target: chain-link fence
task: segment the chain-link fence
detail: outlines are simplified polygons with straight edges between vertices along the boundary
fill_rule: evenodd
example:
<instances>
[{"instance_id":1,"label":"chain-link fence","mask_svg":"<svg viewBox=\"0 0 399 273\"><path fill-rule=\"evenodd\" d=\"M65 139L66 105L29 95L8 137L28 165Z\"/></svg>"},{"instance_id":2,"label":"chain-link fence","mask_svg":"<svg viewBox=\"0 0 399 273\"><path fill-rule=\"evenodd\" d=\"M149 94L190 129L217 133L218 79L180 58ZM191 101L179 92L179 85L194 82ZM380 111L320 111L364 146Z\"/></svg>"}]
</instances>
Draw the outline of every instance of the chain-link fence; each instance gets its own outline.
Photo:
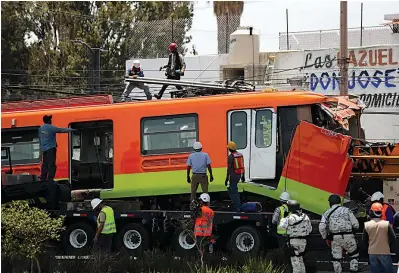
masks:
<instances>
[{"instance_id":1,"label":"chain-link fence","mask_svg":"<svg viewBox=\"0 0 399 273\"><path fill-rule=\"evenodd\" d=\"M135 22L134 27L130 33L130 38L128 44L129 47L127 59L134 58L164 58L168 56L169 52L168 47L170 43L174 42L178 44L181 51L183 49L182 45L190 42L192 37L186 35L187 31L191 28L192 22L192 18L186 19L172 19L140 22Z\"/></svg>"},{"instance_id":2,"label":"chain-link fence","mask_svg":"<svg viewBox=\"0 0 399 273\"><path fill-rule=\"evenodd\" d=\"M340 44L339 29L334 29L330 30L309 31L297 32L288 32L288 46L287 43L287 33L279 32L279 50L308 50L324 48L339 48ZM375 27L351 28L348 29L348 46L351 47L367 46L379 44L389 44L391 40L392 31L390 27L386 26L373 26Z\"/></svg>"}]
</instances>

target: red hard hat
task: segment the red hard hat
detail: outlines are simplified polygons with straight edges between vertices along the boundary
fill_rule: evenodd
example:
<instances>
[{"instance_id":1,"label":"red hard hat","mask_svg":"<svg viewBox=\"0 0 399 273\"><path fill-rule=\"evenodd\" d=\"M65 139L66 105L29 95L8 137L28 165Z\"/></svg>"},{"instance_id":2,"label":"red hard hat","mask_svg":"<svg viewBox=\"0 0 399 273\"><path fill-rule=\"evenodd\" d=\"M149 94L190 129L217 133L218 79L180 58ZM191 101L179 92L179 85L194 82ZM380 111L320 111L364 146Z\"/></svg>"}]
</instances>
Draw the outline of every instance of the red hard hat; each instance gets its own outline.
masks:
<instances>
[{"instance_id":1,"label":"red hard hat","mask_svg":"<svg viewBox=\"0 0 399 273\"><path fill-rule=\"evenodd\" d=\"M175 43L171 43L169 46L169 50L172 51L173 51L177 48L177 44Z\"/></svg>"},{"instance_id":2,"label":"red hard hat","mask_svg":"<svg viewBox=\"0 0 399 273\"><path fill-rule=\"evenodd\" d=\"M375 203L373 203L371 207L371 211L378 212L382 212L383 208L382 204L381 204L377 202Z\"/></svg>"}]
</instances>

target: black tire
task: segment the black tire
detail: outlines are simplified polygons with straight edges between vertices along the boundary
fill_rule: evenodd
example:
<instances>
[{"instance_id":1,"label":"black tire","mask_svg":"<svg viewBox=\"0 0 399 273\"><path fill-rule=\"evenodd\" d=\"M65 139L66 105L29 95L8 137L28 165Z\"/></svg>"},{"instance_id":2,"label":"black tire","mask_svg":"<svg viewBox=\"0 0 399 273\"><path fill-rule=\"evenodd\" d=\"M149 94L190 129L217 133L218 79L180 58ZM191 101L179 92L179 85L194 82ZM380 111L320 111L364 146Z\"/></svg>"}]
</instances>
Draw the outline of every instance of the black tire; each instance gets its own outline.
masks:
<instances>
[{"instance_id":1,"label":"black tire","mask_svg":"<svg viewBox=\"0 0 399 273\"><path fill-rule=\"evenodd\" d=\"M246 226L242 226L235 229L232 234L229 240L228 245L229 250L231 251L233 255L242 256L251 256L259 254L261 247L261 236L259 232L253 227L248 225Z\"/></svg>"},{"instance_id":2,"label":"black tire","mask_svg":"<svg viewBox=\"0 0 399 273\"><path fill-rule=\"evenodd\" d=\"M83 223L75 223L69 226L65 231L62 238L63 245L67 253L88 253L92 245L95 231L93 227L86 223L82 222Z\"/></svg>"},{"instance_id":3,"label":"black tire","mask_svg":"<svg viewBox=\"0 0 399 273\"><path fill-rule=\"evenodd\" d=\"M131 255L137 256L143 254L144 251L148 249L149 245L149 236L148 232L142 225L135 223L129 223L122 228L116 235L116 241L117 249L125 252Z\"/></svg>"},{"instance_id":4,"label":"black tire","mask_svg":"<svg viewBox=\"0 0 399 273\"><path fill-rule=\"evenodd\" d=\"M172 247L175 252L179 254L190 254L194 253L197 249L195 241L194 241L192 232L182 229L177 229L172 238Z\"/></svg>"}]
</instances>

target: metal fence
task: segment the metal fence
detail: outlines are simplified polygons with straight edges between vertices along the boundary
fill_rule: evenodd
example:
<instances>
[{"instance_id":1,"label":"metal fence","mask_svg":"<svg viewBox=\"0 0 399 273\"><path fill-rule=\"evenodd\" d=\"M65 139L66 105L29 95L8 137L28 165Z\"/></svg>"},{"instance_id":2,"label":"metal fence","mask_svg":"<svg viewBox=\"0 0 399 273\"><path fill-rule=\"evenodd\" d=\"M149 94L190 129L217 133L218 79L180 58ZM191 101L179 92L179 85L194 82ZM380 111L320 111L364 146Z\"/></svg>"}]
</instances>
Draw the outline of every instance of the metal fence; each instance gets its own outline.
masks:
<instances>
[{"instance_id":1,"label":"metal fence","mask_svg":"<svg viewBox=\"0 0 399 273\"><path fill-rule=\"evenodd\" d=\"M323 48L339 48L340 42L339 34L340 30L338 29L334 29L330 30L309 31L299 32L288 32L288 45L290 50L311 50ZM390 27L386 26L372 26L374 27L352 28L348 28L348 46L351 47L367 46L379 44L389 44L391 40L392 31ZM281 32L279 34L279 50L287 50L287 33Z\"/></svg>"},{"instance_id":2,"label":"metal fence","mask_svg":"<svg viewBox=\"0 0 399 273\"><path fill-rule=\"evenodd\" d=\"M191 36L186 35L187 30L191 29L192 22L192 18L186 19L175 19L170 19L153 21L135 22L132 30L129 35L130 36L128 44L128 54L127 59L132 58L163 58L169 55L168 47L170 43L175 42L179 45L181 51L184 47L180 46L191 41Z\"/></svg>"}]
</instances>

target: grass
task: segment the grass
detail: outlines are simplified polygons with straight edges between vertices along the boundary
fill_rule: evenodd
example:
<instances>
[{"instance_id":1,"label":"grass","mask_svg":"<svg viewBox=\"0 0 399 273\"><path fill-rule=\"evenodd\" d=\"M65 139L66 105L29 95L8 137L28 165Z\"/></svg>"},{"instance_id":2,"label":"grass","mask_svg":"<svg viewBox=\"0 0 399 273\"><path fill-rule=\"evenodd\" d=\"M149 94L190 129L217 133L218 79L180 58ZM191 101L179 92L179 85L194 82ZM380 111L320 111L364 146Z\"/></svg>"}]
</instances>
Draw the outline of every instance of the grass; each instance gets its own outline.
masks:
<instances>
[{"instance_id":1,"label":"grass","mask_svg":"<svg viewBox=\"0 0 399 273\"><path fill-rule=\"evenodd\" d=\"M56 260L53 253L46 253L41 257L42 273L85 273L89 272L104 273L256 273L260 272L265 273L283 273L285 270L284 266L278 264L272 254L263 255L262 257L253 257L248 259L244 259L236 257L225 257L222 255L211 255L203 257L205 262L202 268L198 256L178 257L174 256L172 252L161 252L157 250L147 252L140 258L120 254L105 256L95 256L91 259L63 260ZM11 259L2 255L2 267L1 272L11 273L30 272L30 261Z\"/></svg>"}]
</instances>

